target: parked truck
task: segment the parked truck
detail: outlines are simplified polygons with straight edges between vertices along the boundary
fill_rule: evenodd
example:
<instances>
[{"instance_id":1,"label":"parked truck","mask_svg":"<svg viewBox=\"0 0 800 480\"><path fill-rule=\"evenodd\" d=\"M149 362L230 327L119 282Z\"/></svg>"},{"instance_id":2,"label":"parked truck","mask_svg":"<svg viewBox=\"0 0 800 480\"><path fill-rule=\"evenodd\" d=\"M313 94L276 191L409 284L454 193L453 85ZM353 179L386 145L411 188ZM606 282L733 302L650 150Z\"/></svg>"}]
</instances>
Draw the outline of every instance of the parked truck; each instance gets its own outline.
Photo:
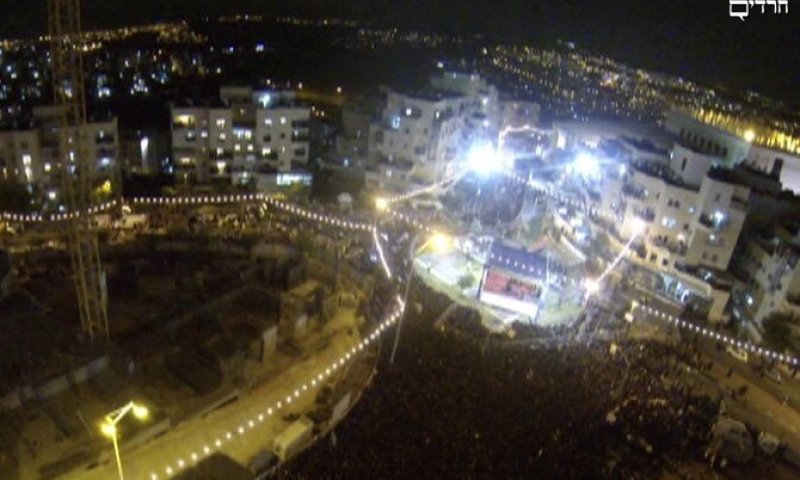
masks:
<instances>
[{"instance_id":1,"label":"parked truck","mask_svg":"<svg viewBox=\"0 0 800 480\"><path fill-rule=\"evenodd\" d=\"M273 446L273 450L276 456L283 462L297 453L309 444L312 438L314 425L312 421L306 417L302 416L292 423L282 432L274 438Z\"/></svg>"}]
</instances>

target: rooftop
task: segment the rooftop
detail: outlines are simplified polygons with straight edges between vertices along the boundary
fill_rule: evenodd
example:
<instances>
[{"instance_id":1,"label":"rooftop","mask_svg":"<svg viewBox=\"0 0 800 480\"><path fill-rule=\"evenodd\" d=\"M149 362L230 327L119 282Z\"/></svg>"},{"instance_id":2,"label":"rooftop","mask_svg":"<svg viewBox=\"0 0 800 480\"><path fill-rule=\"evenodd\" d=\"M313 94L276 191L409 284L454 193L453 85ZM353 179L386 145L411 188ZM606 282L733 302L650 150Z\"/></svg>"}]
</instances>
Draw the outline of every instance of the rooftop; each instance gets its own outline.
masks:
<instances>
[{"instance_id":1,"label":"rooftop","mask_svg":"<svg viewBox=\"0 0 800 480\"><path fill-rule=\"evenodd\" d=\"M492 245L486 262L489 266L512 272L518 274L529 277L544 278L548 268L555 270L556 265L554 261L550 261L544 256L538 253L533 253L495 241Z\"/></svg>"}]
</instances>

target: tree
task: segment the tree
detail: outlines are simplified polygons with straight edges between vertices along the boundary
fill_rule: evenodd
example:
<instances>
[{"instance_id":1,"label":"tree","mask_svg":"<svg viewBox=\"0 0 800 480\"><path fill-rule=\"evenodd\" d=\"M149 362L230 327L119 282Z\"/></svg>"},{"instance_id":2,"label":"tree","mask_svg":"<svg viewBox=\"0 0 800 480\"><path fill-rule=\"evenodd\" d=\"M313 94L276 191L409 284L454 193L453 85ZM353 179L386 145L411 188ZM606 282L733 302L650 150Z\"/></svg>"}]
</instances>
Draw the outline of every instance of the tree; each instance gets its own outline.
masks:
<instances>
[{"instance_id":1,"label":"tree","mask_svg":"<svg viewBox=\"0 0 800 480\"><path fill-rule=\"evenodd\" d=\"M794 322L794 318L790 313L780 312L773 312L764 320L762 324L764 331L764 341L774 349L781 352L792 347L792 332L790 324Z\"/></svg>"}]
</instances>

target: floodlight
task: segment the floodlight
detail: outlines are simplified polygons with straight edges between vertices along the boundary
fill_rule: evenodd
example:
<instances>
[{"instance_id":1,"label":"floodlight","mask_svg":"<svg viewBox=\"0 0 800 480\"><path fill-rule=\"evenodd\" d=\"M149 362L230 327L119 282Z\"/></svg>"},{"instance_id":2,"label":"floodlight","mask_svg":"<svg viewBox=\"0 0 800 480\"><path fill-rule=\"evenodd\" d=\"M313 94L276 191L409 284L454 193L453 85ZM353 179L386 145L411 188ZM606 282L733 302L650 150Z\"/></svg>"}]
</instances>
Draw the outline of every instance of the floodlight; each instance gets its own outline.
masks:
<instances>
[{"instance_id":1,"label":"floodlight","mask_svg":"<svg viewBox=\"0 0 800 480\"><path fill-rule=\"evenodd\" d=\"M380 197L375 200L375 204L376 208L380 211L385 211L388 207L388 200Z\"/></svg>"},{"instance_id":2,"label":"floodlight","mask_svg":"<svg viewBox=\"0 0 800 480\"><path fill-rule=\"evenodd\" d=\"M586 279L584 283L585 290L587 295L590 296L597 294L600 290L600 286L599 282L595 279Z\"/></svg>"},{"instance_id":3,"label":"floodlight","mask_svg":"<svg viewBox=\"0 0 800 480\"><path fill-rule=\"evenodd\" d=\"M431 237L429 241L431 246L433 250L439 253L443 253L447 252L451 250L453 245L453 239L449 236L445 234L441 233L434 233Z\"/></svg>"},{"instance_id":4,"label":"floodlight","mask_svg":"<svg viewBox=\"0 0 800 480\"><path fill-rule=\"evenodd\" d=\"M469 169L480 175L487 175L501 168L501 159L498 153L490 143L484 143L473 146L467 154L467 162Z\"/></svg>"},{"instance_id":5,"label":"floodlight","mask_svg":"<svg viewBox=\"0 0 800 480\"><path fill-rule=\"evenodd\" d=\"M573 168L576 174L583 176L585 178L600 177L600 167L598 159L592 155L587 153L580 153L576 158L573 164Z\"/></svg>"},{"instance_id":6,"label":"floodlight","mask_svg":"<svg viewBox=\"0 0 800 480\"><path fill-rule=\"evenodd\" d=\"M643 219L639 218L633 218L631 227L633 231L634 235L639 235L643 233L647 227L646 223Z\"/></svg>"},{"instance_id":7,"label":"floodlight","mask_svg":"<svg viewBox=\"0 0 800 480\"><path fill-rule=\"evenodd\" d=\"M756 138L756 132L751 129L749 129L744 132L744 138L748 143L752 143Z\"/></svg>"}]
</instances>

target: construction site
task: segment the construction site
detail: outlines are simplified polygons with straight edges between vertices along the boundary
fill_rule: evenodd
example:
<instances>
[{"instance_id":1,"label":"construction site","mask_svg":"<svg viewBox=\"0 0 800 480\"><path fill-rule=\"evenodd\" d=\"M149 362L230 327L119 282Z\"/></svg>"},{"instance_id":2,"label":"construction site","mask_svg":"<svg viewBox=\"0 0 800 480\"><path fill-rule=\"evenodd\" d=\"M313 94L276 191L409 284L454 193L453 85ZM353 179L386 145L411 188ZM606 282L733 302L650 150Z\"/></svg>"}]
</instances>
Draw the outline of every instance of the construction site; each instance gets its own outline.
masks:
<instances>
[{"instance_id":1,"label":"construction site","mask_svg":"<svg viewBox=\"0 0 800 480\"><path fill-rule=\"evenodd\" d=\"M105 414L131 399L149 408L148 422L125 421L123 444L129 449L164 434L179 424L195 421L230 405L293 367L335 344L358 340L366 318L358 311L366 293L342 278L336 268L303 254L285 243L184 235L141 233L130 241L102 246L103 296L108 314L109 340L89 342L76 320L77 306L74 292L62 286L70 284L70 262L64 250L46 248L12 256L13 282L0 306L4 313L1 326L2 384L7 387L2 396L0 479L57 478L71 472L114 462L108 441L97 427ZM331 405L322 403L313 417L321 424L330 419Z\"/></svg>"}]
</instances>

